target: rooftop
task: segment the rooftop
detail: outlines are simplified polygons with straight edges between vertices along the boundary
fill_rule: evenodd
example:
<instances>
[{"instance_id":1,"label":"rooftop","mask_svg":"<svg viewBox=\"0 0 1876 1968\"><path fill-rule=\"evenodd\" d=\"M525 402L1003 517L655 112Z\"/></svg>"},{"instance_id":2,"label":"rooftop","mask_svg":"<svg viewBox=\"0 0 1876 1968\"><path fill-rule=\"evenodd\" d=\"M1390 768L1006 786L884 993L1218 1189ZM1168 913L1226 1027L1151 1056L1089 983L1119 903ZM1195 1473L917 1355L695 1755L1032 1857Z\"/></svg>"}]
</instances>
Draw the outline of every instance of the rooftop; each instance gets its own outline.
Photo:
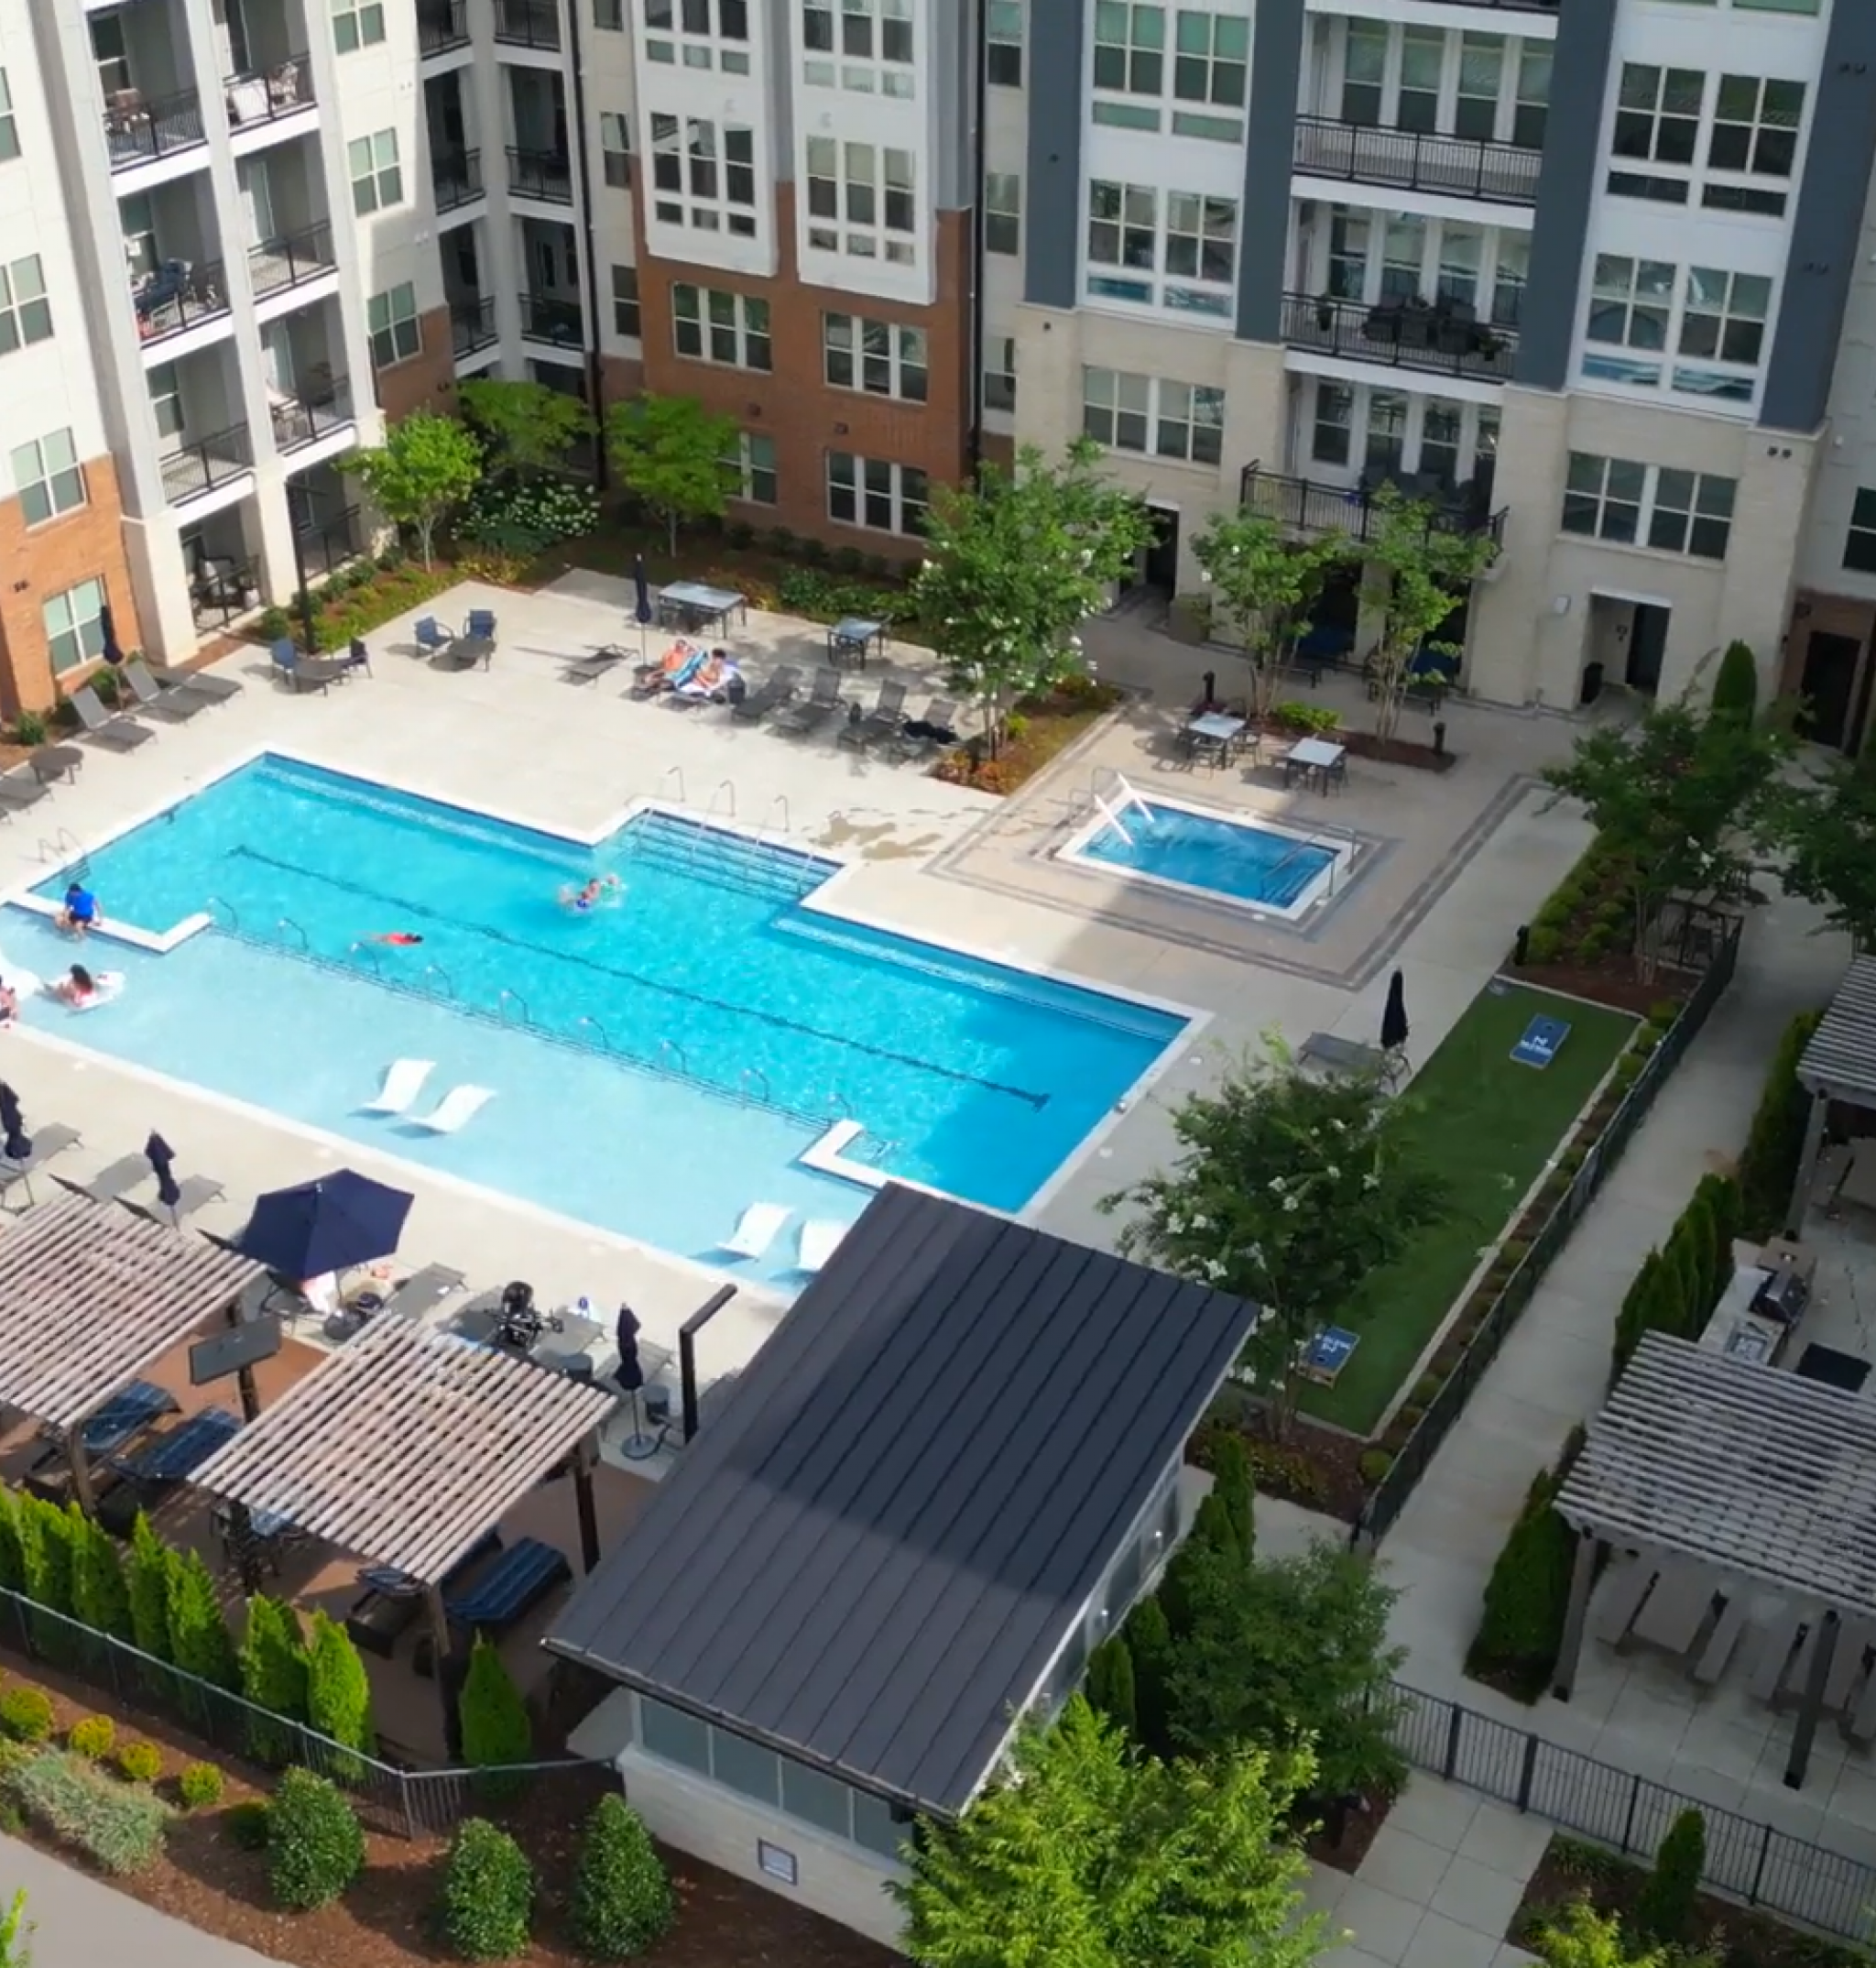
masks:
<instances>
[{"instance_id":1,"label":"rooftop","mask_svg":"<svg viewBox=\"0 0 1876 1968\"><path fill-rule=\"evenodd\" d=\"M1807 1044L1799 1064L1798 1079L1808 1091L1859 1106L1876 1106L1876 957L1861 957L1852 961L1824 1017Z\"/></svg>"}]
</instances>

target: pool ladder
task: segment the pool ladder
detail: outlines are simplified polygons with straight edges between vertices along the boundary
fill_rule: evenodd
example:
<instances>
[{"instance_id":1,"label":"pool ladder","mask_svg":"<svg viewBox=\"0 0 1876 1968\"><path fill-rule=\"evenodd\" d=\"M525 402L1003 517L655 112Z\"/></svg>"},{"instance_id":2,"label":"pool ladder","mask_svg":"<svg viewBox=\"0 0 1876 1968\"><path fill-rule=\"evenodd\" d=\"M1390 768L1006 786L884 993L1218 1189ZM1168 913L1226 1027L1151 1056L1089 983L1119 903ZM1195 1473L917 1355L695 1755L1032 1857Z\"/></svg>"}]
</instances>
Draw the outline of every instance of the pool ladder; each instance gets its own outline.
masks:
<instances>
[{"instance_id":1,"label":"pool ladder","mask_svg":"<svg viewBox=\"0 0 1876 1968\"><path fill-rule=\"evenodd\" d=\"M40 859L46 863L58 863L66 874L86 881L91 880L92 872L88 856L82 841L68 827L60 826L52 837L40 836L37 843ZM61 861L60 857L68 844L72 852L70 858Z\"/></svg>"},{"instance_id":2,"label":"pool ladder","mask_svg":"<svg viewBox=\"0 0 1876 1968\"><path fill-rule=\"evenodd\" d=\"M505 1021L508 1018L510 1004L518 1008L520 1022L525 1025L532 1025L531 1014L526 1000L518 992L510 989L505 989L499 993L498 1007L501 1015Z\"/></svg>"}]
</instances>

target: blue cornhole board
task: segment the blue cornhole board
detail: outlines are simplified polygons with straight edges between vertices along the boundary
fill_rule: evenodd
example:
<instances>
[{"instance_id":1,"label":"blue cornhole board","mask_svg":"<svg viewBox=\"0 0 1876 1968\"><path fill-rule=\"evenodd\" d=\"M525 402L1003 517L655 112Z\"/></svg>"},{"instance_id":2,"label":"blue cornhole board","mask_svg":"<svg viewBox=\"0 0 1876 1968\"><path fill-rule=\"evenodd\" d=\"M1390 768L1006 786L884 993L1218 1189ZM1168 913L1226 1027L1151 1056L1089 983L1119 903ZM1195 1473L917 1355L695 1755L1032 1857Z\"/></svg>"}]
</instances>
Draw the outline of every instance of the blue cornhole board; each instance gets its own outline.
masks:
<instances>
[{"instance_id":1,"label":"blue cornhole board","mask_svg":"<svg viewBox=\"0 0 1876 1968\"><path fill-rule=\"evenodd\" d=\"M1345 1328L1331 1327L1317 1333L1304 1348L1299 1368L1304 1377L1332 1385L1358 1344L1359 1335Z\"/></svg>"},{"instance_id":2,"label":"blue cornhole board","mask_svg":"<svg viewBox=\"0 0 1876 1968\"><path fill-rule=\"evenodd\" d=\"M1553 1061L1571 1030L1569 1022L1549 1016L1539 1016L1533 1018L1509 1055L1512 1061L1538 1069L1546 1068Z\"/></svg>"}]
</instances>

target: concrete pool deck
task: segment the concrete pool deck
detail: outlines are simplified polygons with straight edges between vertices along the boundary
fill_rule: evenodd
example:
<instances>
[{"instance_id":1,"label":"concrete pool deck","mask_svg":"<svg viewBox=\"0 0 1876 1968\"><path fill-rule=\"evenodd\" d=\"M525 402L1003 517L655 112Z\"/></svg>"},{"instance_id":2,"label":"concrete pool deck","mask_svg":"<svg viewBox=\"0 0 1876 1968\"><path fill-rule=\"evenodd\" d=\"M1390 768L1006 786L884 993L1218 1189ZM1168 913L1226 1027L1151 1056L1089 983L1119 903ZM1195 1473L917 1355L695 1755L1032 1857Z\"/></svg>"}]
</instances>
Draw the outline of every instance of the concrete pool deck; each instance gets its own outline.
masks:
<instances>
[{"instance_id":1,"label":"concrete pool deck","mask_svg":"<svg viewBox=\"0 0 1876 1968\"><path fill-rule=\"evenodd\" d=\"M1405 970L1414 1059L1423 1059L1491 974L1517 924L1582 850L1587 828L1532 788L1532 772L1569 748L1570 723L1455 708L1448 722L1465 761L1444 780L1405 771L1374 793L1395 836L1444 872L1413 909L1358 885L1337 908L1354 954L1387 952L1335 978L1251 948L1221 949L1183 897L1164 896L1165 926L1119 920L1099 879L1070 898L1033 896L961 878L989 838L1085 804L1087 761L1073 751L1009 803L835 745L626 697L629 667L586 686L562 681L564 661L610 640L636 649L627 582L582 573L532 596L466 585L420 610L451 620L486 606L499 618L498 651L488 672L439 672L414 651L411 615L369 637L375 672L322 694L291 695L273 683L262 649L230 656L221 668L247 684L241 695L122 756L89 747L79 781L0 830L0 882L15 891L271 745L317 763L561 830L593 833L638 798L669 802L852 859L839 909L863 921L1211 1014L1205 1035L1045 1194L1035 1219L1057 1233L1108 1245L1115 1229L1096 1203L1170 1155L1167 1101L1212 1083L1222 1062L1274 1028L1296 1044L1315 1029L1372 1040L1392 962ZM44 1019L5 1037L29 1124L67 1120L86 1137L58 1166L79 1177L136 1148L155 1126L179 1149L179 1168L217 1175L229 1192L199 1220L216 1231L238 1229L252 1195L345 1162L415 1193L403 1256L454 1264L476 1289L526 1277L544 1301L629 1299L660 1350L718 1282L703 1269L573 1220L88 1054ZM784 1308L773 1294L746 1286L703 1336L698 1368L706 1382L747 1361ZM731 640L757 676L781 660L810 668L825 651L820 627L756 611ZM869 704L882 678L905 678L915 709L938 682L929 652L897 645L847 690ZM1136 752L1155 743L1170 716L1143 702L1096 730L1096 742ZM1197 653L1129 629L1129 654L1183 674ZM1358 793L1329 804L1352 816Z\"/></svg>"}]
</instances>

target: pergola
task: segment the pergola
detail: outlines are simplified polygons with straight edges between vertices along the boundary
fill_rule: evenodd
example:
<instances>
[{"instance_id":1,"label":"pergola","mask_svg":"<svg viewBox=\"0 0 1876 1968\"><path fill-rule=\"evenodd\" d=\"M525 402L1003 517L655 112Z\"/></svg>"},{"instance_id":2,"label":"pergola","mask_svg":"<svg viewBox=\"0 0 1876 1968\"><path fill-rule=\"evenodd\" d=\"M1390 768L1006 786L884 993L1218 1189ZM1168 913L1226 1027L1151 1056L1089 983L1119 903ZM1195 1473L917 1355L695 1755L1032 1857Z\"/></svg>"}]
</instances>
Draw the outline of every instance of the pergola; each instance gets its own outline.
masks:
<instances>
[{"instance_id":1,"label":"pergola","mask_svg":"<svg viewBox=\"0 0 1876 1968\"><path fill-rule=\"evenodd\" d=\"M572 1454L584 1569L590 1572L600 1558L591 1477L595 1431L617 1403L616 1394L511 1355L392 1316L373 1323L206 1460L192 1481L248 1512L265 1512L312 1536L407 1576L424 1589L436 1645L439 1687L448 1698L442 1665L452 1650L440 1583L461 1558L543 1477Z\"/></svg>"},{"instance_id":2,"label":"pergola","mask_svg":"<svg viewBox=\"0 0 1876 1968\"><path fill-rule=\"evenodd\" d=\"M244 1257L116 1203L101 1203L75 1193L33 1207L0 1230L0 1404L63 1433L75 1498L89 1514L94 1502L82 1435L85 1420L120 1389L217 1314L227 1316L259 1268Z\"/></svg>"},{"instance_id":3,"label":"pergola","mask_svg":"<svg viewBox=\"0 0 1876 1968\"><path fill-rule=\"evenodd\" d=\"M1566 1700L1574 1683L1598 1546L1663 1552L1705 1561L1721 1577L1769 1586L1820 1621L1784 1779L1794 1789L1804 1778L1843 1614L1876 1615L1876 1411L1866 1400L1794 1373L1731 1357L1661 1332L1645 1334L1602 1411L1588 1425L1587 1444L1565 1480L1555 1506L1579 1537L1554 1693Z\"/></svg>"},{"instance_id":4,"label":"pergola","mask_svg":"<svg viewBox=\"0 0 1876 1968\"><path fill-rule=\"evenodd\" d=\"M1803 1151L1784 1227L1789 1235L1797 1237L1823 1141L1829 1106L1832 1102L1876 1110L1876 957L1861 957L1853 960L1801 1057L1796 1076L1812 1100Z\"/></svg>"}]
</instances>

